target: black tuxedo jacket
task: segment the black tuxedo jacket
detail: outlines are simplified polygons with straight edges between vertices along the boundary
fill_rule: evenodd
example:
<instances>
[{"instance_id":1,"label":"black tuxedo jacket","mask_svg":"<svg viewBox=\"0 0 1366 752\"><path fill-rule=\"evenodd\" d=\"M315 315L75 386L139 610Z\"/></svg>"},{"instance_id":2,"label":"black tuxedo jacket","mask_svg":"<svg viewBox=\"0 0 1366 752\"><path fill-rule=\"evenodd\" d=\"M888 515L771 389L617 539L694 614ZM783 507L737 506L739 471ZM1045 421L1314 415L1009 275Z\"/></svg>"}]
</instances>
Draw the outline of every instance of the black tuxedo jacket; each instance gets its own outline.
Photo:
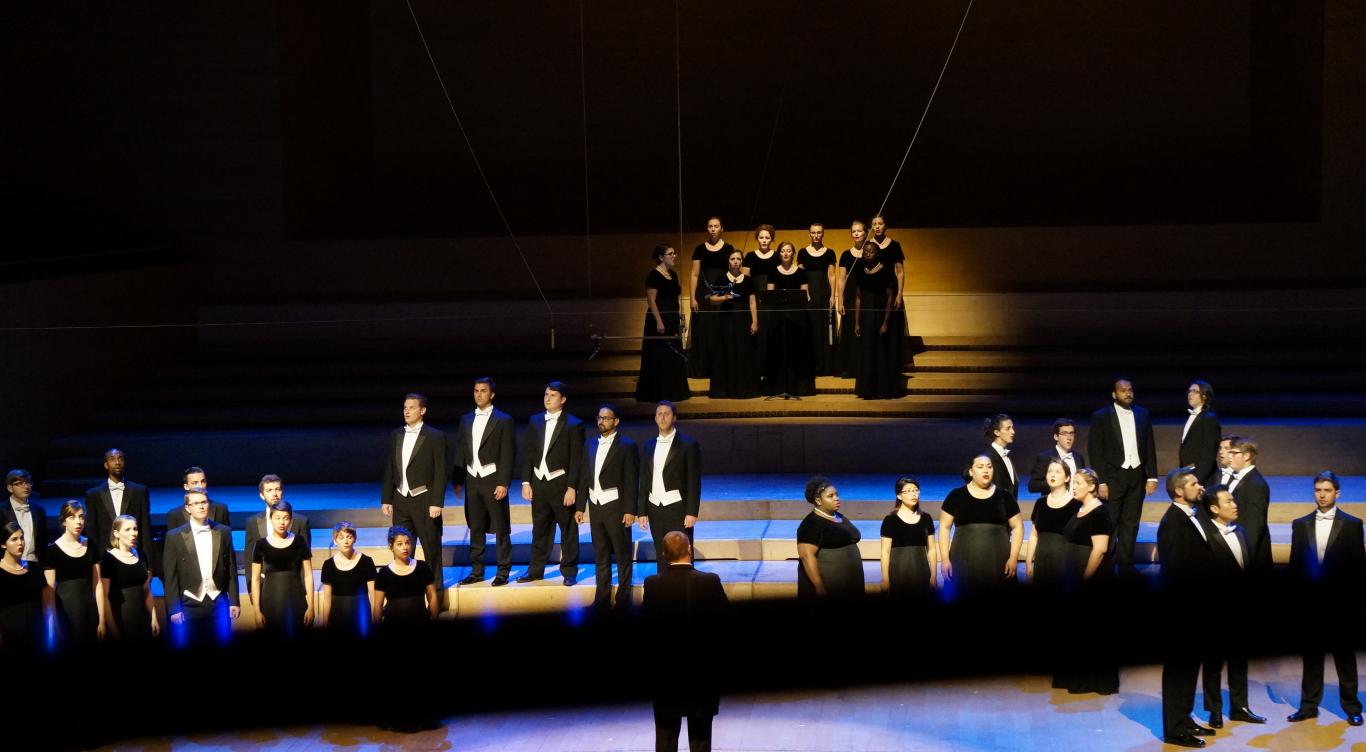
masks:
<instances>
[{"instance_id":1,"label":"black tuxedo jacket","mask_svg":"<svg viewBox=\"0 0 1366 752\"><path fill-rule=\"evenodd\" d=\"M616 488L624 511L635 515L638 508L639 467L639 455L637 445L629 438L618 432L609 449L598 478L600 487L605 490ZM583 453L582 471L576 484L576 509L583 512L589 502L589 491L593 486L593 476L599 447L597 436L586 440Z\"/></svg>"},{"instance_id":2,"label":"black tuxedo jacket","mask_svg":"<svg viewBox=\"0 0 1366 752\"><path fill-rule=\"evenodd\" d=\"M110 538L115 516L112 495L108 487L108 482L104 481L86 491L87 523L86 536L96 550L102 553L112 547ZM140 550L149 551L152 534L150 515L150 501L147 486L125 480L120 514L132 516L136 521L139 533L137 546Z\"/></svg>"},{"instance_id":3,"label":"black tuxedo jacket","mask_svg":"<svg viewBox=\"0 0 1366 752\"><path fill-rule=\"evenodd\" d=\"M659 572L645 579L642 608L646 619L652 624L649 634L659 636L658 645L684 646L699 633L724 634L728 631L729 602L718 575L696 571L691 564L670 564L660 568ZM655 708L660 714L683 716L708 714L715 715L720 707L715 676L708 672L705 676L695 674L666 689L658 689L654 699Z\"/></svg>"},{"instance_id":4,"label":"black tuxedo jacket","mask_svg":"<svg viewBox=\"0 0 1366 752\"><path fill-rule=\"evenodd\" d=\"M267 512L263 511L251 516L245 526L245 542L243 552L243 558L248 570L253 559L254 543L266 537L268 530ZM302 538L311 551L311 532L307 516L296 513L292 515L290 532Z\"/></svg>"},{"instance_id":5,"label":"black tuxedo jacket","mask_svg":"<svg viewBox=\"0 0 1366 752\"><path fill-rule=\"evenodd\" d=\"M419 432L408 463L406 475L411 496L427 506L444 507L444 493L447 483L447 446L445 433L424 423ZM394 430L390 436L382 480L381 504L393 504L398 495L398 488L404 477L402 452L405 429L401 427Z\"/></svg>"},{"instance_id":6,"label":"black tuxedo jacket","mask_svg":"<svg viewBox=\"0 0 1366 752\"><path fill-rule=\"evenodd\" d=\"M208 519L218 524L231 528L229 511L226 505L210 500L210 506ZM183 526L190 521L183 505L172 508L167 514L167 525L168 535L170 530Z\"/></svg>"},{"instance_id":7,"label":"black tuxedo jacket","mask_svg":"<svg viewBox=\"0 0 1366 752\"><path fill-rule=\"evenodd\" d=\"M675 430L675 436L669 449L662 472L663 483L666 491L678 490L682 497L686 515L699 516L701 484L701 470L700 447L697 441ZM653 483L654 457L658 436L647 440L642 450L639 480L638 515L647 517L652 506L648 500Z\"/></svg>"},{"instance_id":8,"label":"black tuxedo jacket","mask_svg":"<svg viewBox=\"0 0 1366 752\"><path fill-rule=\"evenodd\" d=\"M1121 470L1124 463L1124 446L1116 406L1112 403L1092 414L1088 440L1088 452L1092 461L1092 467L1098 474L1100 483L1109 483ZM1156 448L1150 415L1145 408L1134 406L1132 410L1134 414L1136 438L1141 471L1145 478L1154 478L1159 476L1156 455Z\"/></svg>"},{"instance_id":9,"label":"black tuxedo jacket","mask_svg":"<svg viewBox=\"0 0 1366 752\"><path fill-rule=\"evenodd\" d=\"M190 525L186 524L168 531L165 541L161 574L165 589L165 603L168 615L178 613L182 610L183 591L196 592L202 582L197 551ZM236 560L230 528L210 521L213 532L213 550L210 557L213 562L212 578L217 589L229 598L230 605L240 606Z\"/></svg>"},{"instance_id":10,"label":"black tuxedo jacket","mask_svg":"<svg viewBox=\"0 0 1366 752\"><path fill-rule=\"evenodd\" d=\"M1291 573L1306 581L1349 584L1359 589L1366 574L1366 550L1363 546L1363 523L1361 519L1349 514L1338 507L1331 527L1323 562L1319 561L1317 551L1316 513L1293 520L1290 562Z\"/></svg>"},{"instance_id":11,"label":"black tuxedo jacket","mask_svg":"<svg viewBox=\"0 0 1366 752\"><path fill-rule=\"evenodd\" d=\"M1240 523L1235 530L1235 536L1244 565L1240 566L1231 549L1228 540L1220 533L1213 520L1204 515L1198 515L1202 526L1210 543L1211 555L1211 565L1210 576L1216 585L1228 585L1235 584L1251 570L1252 560L1245 529Z\"/></svg>"},{"instance_id":12,"label":"black tuxedo jacket","mask_svg":"<svg viewBox=\"0 0 1366 752\"><path fill-rule=\"evenodd\" d=\"M582 421L563 410L557 421L545 454L546 465L549 471L565 470L569 487L576 488L582 471L582 460L584 452L584 427ZM521 469L521 481L530 482L535 478L534 469L539 466L545 439L545 413L542 411L531 417L524 438L524 459Z\"/></svg>"},{"instance_id":13,"label":"black tuxedo jacket","mask_svg":"<svg viewBox=\"0 0 1366 752\"><path fill-rule=\"evenodd\" d=\"M1056 446L1037 455L1029 477L1028 490L1034 493L1043 494L1048 492L1046 477L1047 467L1052 460L1061 458ZM1087 467L1083 454L1074 447L1072 454L1075 465L1078 470Z\"/></svg>"},{"instance_id":14,"label":"black tuxedo jacket","mask_svg":"<svg viewBox=\"0 0 1366 752\"><path fill-rule=\"evenodd\" d=\"M1008 458L1003 458L990 444L983 453L990 457L993 467L993 481L998 487L1007 491L1013 498L1017 497L1018 490L1017 485L1018 476L1012 477L1007 466ZM1013 468L1013 461L1010 466Z\"/></svg>"},{"instance_id":15,"label":"black tuxedo jacket","mask_svg":"<svg viewBox=\"0 0 1366 752\"><path fill-rule=\"evenodd\" d=\"M1197 479L1208 479L1218 471L1218 448L1222 434L1221 422L1217 414L1209 410L1202 410L1191 425L1180 445L1179 452L1179 467L1193 466Z\"/></svg>"},{"instance_id":16,"label":"black tuxedo jacket","mask_svg":"<svg viewBox=\"0 0 1366 752\"><path fill-rule=\"evenodd\" d=\"M47 546L52 541L47 528L46 512L41 503L36 496L31 496L29 500L30 515L33 529L33 534L37 538L32 547L36 556L40 557ZM0 498L0 525L9 522L17 523L17 518L7 494Z\"/></svg>"},{"instance_id":17,"label":"black tuxedo jacket","mask_svg":"<svg viewBox=\"0 0 1366 752\"><path fill-rule=\"evenodd\" d=\"M1184 511L1172 502L1160 521L1157 536L1157 542L1160 570L1160 580L1164 588L1179 590L1201 589L1209 582L1213 569L1213 548L1206 536L1202 536L1189 519ZM1197 510L1197 519L1201 516Z\"/></svg>"},{"instance_id":18,"label":"black tuxedo jacket","mask_svg":"<svg viewBox=\"0 0 1366 752\"><path fill-rule=\"evenodd\" d=\"M456 454L452 476L459 483L463 484L467 466L472 464L477 454L480 465L495 463L497 467L492 477L497 485L510 487L516 451L515 424L510 415L494 408L483 433L479 447L473 447L473 428L475 413L471 411L462 417L458 433Z\"/></svg>"},{"instance_id":19,"label":"black tuxedo jacket","mask_svg":"<svg viewBox=\"0 0 1366 752\"><path fill-rule=\"evenodd\" d=\"M1269 510L1270 496L1269 486L1259 470L1254 466L1251 472L1237 482L1232 494L1239 510L1239 524L1244 527L1256 567L1263 571L1271 569L1273 565L1269 532L1267 522Z\"/></svg>"}]
</instances>

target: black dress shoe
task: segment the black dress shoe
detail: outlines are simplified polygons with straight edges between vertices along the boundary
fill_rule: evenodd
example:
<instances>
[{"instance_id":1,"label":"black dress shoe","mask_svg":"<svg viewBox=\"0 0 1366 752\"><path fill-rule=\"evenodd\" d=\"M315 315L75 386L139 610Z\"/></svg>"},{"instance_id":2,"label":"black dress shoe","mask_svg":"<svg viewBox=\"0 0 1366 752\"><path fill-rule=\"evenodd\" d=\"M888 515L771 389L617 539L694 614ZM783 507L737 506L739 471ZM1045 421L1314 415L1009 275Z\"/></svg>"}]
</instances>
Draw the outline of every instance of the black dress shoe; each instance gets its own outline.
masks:
<instances>
[{"instance_id":1,"label":"black dress shoe","mask_svg":"<svg viewBox=\"0 0 1366 752\"><path fill-rule=\"evenodd\" d=\"M1347 714L1347 722L1353 726L1363 726L1363 719L1362 714L1358 713Z\"/></svg>"},{"instance_id":2,"label":"black dress shoe","mask_svg":"<svg viewBox=\"0 0 1366 752\"><path fill-rule=\"evenodd\" d=\"M508 575L502 574L495 576L491 583L491 587L500 587L508 584L509 580Z\"/></svg>"},{"instance_id":3,"label":"black dress shoe","mask_svg":"<svg viewBox=\"0 0 1366 752\"><path fill-rule=\"evenodd\" d=\"M1300 709L1286 717L1288 722L1300 722L1318 717L1318 709Z\"/></svg>"},{"instance_id":4,"label":"black dress shoe","mask_svg":"<svg viewBox=\"0 0 1366 752\"><path fill-rule=\"evenodd\" d=\"M1205 744L1204 740L1196 736L1189 734L1178 734L1180 735L1166 736L1163 737L1163 742L1169 744L1191 748L1203 748Z\"/></svg>"},{"instance_id":5,"label":"black dress shoe","mask_svg":"<svg viewBox=\"0 0 1366 752\"><path fill-rule=\"evenodd\" d=\"M1221 711L1213 711L1209 713L1209 719L1208 723L1211 728L1217 729L1221 729L1224 725L1222 713Z\"/></svg>"},{"instance_id":6,"label":"black dress shoe","mask_svg":"<svg viewBox=\"0 0 1366 752\"><path fill-rule=\"evenodd\" d=\"M1229 714L1230 720L1238 721L1257 724L1262 724L1266 723L1267 719L1253 712L1246 707L1232 709Z\"/></svg>"},{"instance_id":7,"label":"black dress shoe","mask_svg":"<svg viewBox=\"0 0 1366 752\"><path fill-rule=\"evenodd\" d=\"M459 581L458 585L470 585L482 582L484 576L475 574L471 574Z\"/></svg>"},{"instance_id":8,"label":"black dress shoe","mask_svg":"<svg viewBox=\"0 0 1366 752\"><path fill-rule=\"evenodd\" d=\"M1216 734L1215 730L1212 728L1205 727L1198 724L1193 724L1193 728L1190 729L1189 734L1196 736L1212 736Z\"/></svg>"},{"instance_id":9,"label":"black dress shoe","mask_svg":"<svg viewBox=\"0 0 1366 752\"><path fill-rule=\"evenodd\" d=\"M527 583L537 581L544 578L541 576L534 576L528 573L516 579L516 583Z\"/></svg>"},{"instance_id":10,"label":"black dress shoe","mask_svg":"<svg viewBox=\"0 0 1366 752\"><path fill-rule=\"evenodd\" d=\"M564 586L568 587L572 587L576 584L577 580L576 576L568 575L563 577L563 582Z\"/></svg>"}]
</instances>

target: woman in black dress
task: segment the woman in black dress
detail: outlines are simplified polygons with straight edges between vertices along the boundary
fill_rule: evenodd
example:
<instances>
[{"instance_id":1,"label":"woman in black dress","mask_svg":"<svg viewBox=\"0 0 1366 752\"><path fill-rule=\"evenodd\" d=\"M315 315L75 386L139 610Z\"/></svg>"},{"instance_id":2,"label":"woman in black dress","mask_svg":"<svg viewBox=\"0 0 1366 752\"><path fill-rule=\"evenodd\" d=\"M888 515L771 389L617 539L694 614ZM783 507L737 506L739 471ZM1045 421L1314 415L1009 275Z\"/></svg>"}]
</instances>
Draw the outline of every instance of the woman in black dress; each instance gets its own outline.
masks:
<instances>
[{"instance_id":1,"label":"woman in black dress","mask_svg":"<svg viewBox=\"0 0 1366 752\"><path fill-rule=\"evenodd\" d=\"M905 286L905 254L902 244L886 235L886 219L880 215L871 219L871 241L879 247L880 255L884 262L890 265L894 271L897 284L896 292L891 300L893 309L896 313L892 321L893 334L899 338L907 332L907 318L902 306Z\"/></svg>"},{"instance_id":2,"label":"woman in black dress","mask_svg":"<svg viewBox=\"0 0 1366 752\"><path fill-rule=\"evenodd\" d=\"M1101 577L1103 560L1108 549L1112 528L1107 514L1101 508L1102 504L1096 493L1099 483L1097 474L1089 468L1078 469L1072 480L1072 493L1081 505L1065 527L1064 535L1068 545L1068 555L1064 575L1064 581L1083 587ZM1098 662L1086 656L1065 653L1060 656L1060 668L1053 678L1053 687L1067 689L1071 694L1092 693L1106 695L1118 693L1120 680L1118 667L1112 664Z\"/></svg>"},{"instance_id":3,"label":"woman in black dress","mask_svg":"<svg viewBox=\"0 0 1366 752\"><path fill-rule=\"evenodd\" d=\"M811 330L813 337L814 371L817 376L835 374L832 342L835 326L834 322L836 259L835 252L823 244L824 228L819 222L809 225L811 244L801 250L798 255L797 263L805 271L811 300Z\"/></svg>"},{"instance_id":4,"label":"woman in black dress","mask_svg":"<svg viewBox=\"0 0 1366 752\"><path fill-rule=\"evenodd\" d=\"M856 526L839 512L841 504L837 490L826 478L818 476L807 481L804 496L814 507L797 528L798 563L798 598L809 598L828 595L839 597L861 596L864 592L864 574L858 544L862 536Z\"/></svg>"},{"instance_id":5,"label":"woman in black dress","mask_svg":"<svg viewBox=\"0 0 1366 752\"><path fill-rule=\"evenodd\" d=\"M778 263L778 256L772 245L776 232L772 225L762 224L753 232L758 248L745 254L742 265L743 272L753 280L757 296L758 308L760 312L760 330L756 336L756 347L759 366L761 370L767 368L770 333L767 321L770 316L772 303L768 285L774 270Z\"/></svg>"},{"instance_id":6,"label":"woman in black dress","mask_svg":"<svg viewBox=\"0 0 1366 752\"><path fill-rule=\"evenodd\" d=\"M681 349L679 303L681 289L674 269L677 259L677 251L670 246L661 244L655 247L651 255L656 265L645 277L647 311L644 319L640 373L636 394L637 401L653 403L663 400L682 401L690 398L691 394L687 379L687 366Z\"/></svg>"},{"instance_id":7,"label":"woman in black dress","mask_svg":"<svg viewBox=\"0 0 1366 752\"><path fill-rule=\"evenodd\" d=\"M394 558L390 564L378 570L374 586L375 596L372 602L372 619L387 626L420 624L437 618L439 602L431 568L423 561L412 559L412 535L406 528L395 526L388 530L388 544Z\"/></svg>"},{"instance_id":8,"label":"woman in black dress","mask_svg":"<svg viewBox=\"0 0 1366 752\"><path fill-rule=\"evenodd\" d=\"M59 634L63 644L89 644L104 637L105 631L104 599L101 574L95 548L82 534L85 526L85 508L82 502L73 499L64 502L59 515L59 523L63 531L62 535L45 549L42 555L42 565L48 584L55 591Z\"/></svg>"},{"instance_id":9,"label":"woman in black dress","mask_svg":"<svg viewBox=\"0 0 1366 752\"><path fill-rule=\"evenodd\" d=\"M0 530L4 538L4 549L0 561L0 648L36 654L46 648L46 625L55 618L55 598L41 568L23 559L25 535L16 522L6 522Z\"/></svg>"},{"instance_id":10,"label":"woman in black dress","mask_svg":"<svg viewBox=\"0 0 1366 752\"><path fill-rule=\"evenodd\" d=\"M709 292L712 287L720 282L725 273L729 256L734 247L723 239L724 227L719 217L710 217L707 222L707 240L695 247L691 257L690 294L691 316L689 330L691 334L689 347L688 376L695 378L707 378L711 372L711 356L714 351L716 326L714 322L716 309L708 305Z\"/></svg>"},{"instance_id":11,"label":"woman in black dress","mask_svg":"<svg viewBox=\"0 0 1366 752\"><path fill-rule=\"evenodd\" d=\"M1048 464L1044 478L1050 491L1035 502L1031 516L1033 530L1028 545L1026 557L1026 575L1034 584L1049 588L1061 587L1069 551L1063 532L1065 527L1074 516L1082 504L1072 496L1070 468L1059 458L1055 457Z\"/></svg>"},{"instance_id":12,"label":"woman in black dress","mask_svg":"<svg viewBox=\"0 0 1366 752\"><path fill-rule=\"evenodd\" d=\"M965 473L966 485L951 491L942 504L939 525L940 556L946 581L951 582L955 589L964 593L974 593L1003 583L1016 581L1018 557L1022 541L1022 524L1020 511L1014 498L992 482L993 468L991 458L984 454L978 454Z\"/></svg>"},{"instance_id":13,"label":"woman in black dress","mask_svg":"<svg viewBox=\"0 0 1366 752\"><path fill-rule=\"evenodd\" d=\"M854 333L861 349L855 375L855 393L861 399L896 399L903 395L902 379L901 338L893 331L895 316L889 304L895 293L896 281L890 267L881 257L877 244L865 242L863 262L853 274L853 284L855 288Z\"/></svg>"},{"instance_id":14,"label":"woman in black dress","mask_svg":"<svg viewBox=\"0 0 1366 752\"><path fill-rule=\"evenodd\" d=\"M813 343L811 338L809 309L810 297L806 276L796 261L796 250L791 242L782 242L777 252L780 261L769 276L767 287L771 299L769 321L764 390L767 395L805 396L815 394Z\"/></svg>"},{"instance_id":15,"label":"woman in black dress","mask_svg":"<svg viewBox=\"0 0 1366 752\"><path fill-rule=\"evenodd\" d=\"M151 591L151 577L146 559L137 547L140 532L135 518L129 515L119 515L112 523L110 549L104 554L100 568L102 587L106 600L106 635L127 641L148 641L161 633Z\"/></svg>"},{"instance_id":16,"label":"woman in black dress","mask_svg":"<svg viewBox=\"0 0 1366 752\"><path fill-rule=\"evenodd\" d=\"M369 633L373 617L372 604L375 599L376 566L372 558L355 550L357 534L350 522L342 521L333 528L333 541L337 550L322 566L321 575L322 591L320 601L320 613L326 629L334 633L363 637Z\"/></svg>"},{"instance_id":17,"label":"woman in black dress","mask_svg":"<svg viewBox=\"0 0 1366 752\"><path fill-rule=\"evenodd\" d=\"M252 601L257 610L256 627L272 629L289 637L299 634L302 628L313 623L313 579L310 547L303 537L291 532L292 506L286 500L279 500L269 513L267 535L253 547L250 580Z\"/></svg>"},{"instance_id":18,"label":"woman in black dress","mask_svg":"<svg viewBox=\"0 0 1366 752\"><path fill-rule=\"evenodd\" d=\"M752 279L743 273L742 264L743 253L734 248L730 254L727 272L723 282L712 290L708 300L717 308L717 340L720 348L714 353L708 395L713 398L726 398L741 399L756 397L761 393L756 347L756 336L759 330L756 293Z\"/></svg>"},{"instance_id":19,"label":"woman in black dress","mask_svg":"<svg viewBox=\"0 0 1366 752\"><path fill-rule=\"evenodd\" d=\"M894 488L897 500L894 511L885 517L881 526L881 552L882 590L895 593L926 592L937 586L938 548L935 542L934 523L929 515L919 510L920 485L914 478L903 477L897 480Z\"/></svg>"},{"instance_id":20,"label":"woman in black dress","mask_svg":"<svg viewBox=\"0 0 1366 752\"><path fill-rule=\"evenodd\" d=\"M838 375L848 378L855 378L861 358L860 340L854 336L855 327L852 314L855 310L856 287L853 283L854 274L862 265L863 249L866 242L866 230L863 221L854 221L851 227L852 246L844 251L840 257L836 275L836 303L840 319L839 338L836 360Z\"/></svg>"}]
</instances>

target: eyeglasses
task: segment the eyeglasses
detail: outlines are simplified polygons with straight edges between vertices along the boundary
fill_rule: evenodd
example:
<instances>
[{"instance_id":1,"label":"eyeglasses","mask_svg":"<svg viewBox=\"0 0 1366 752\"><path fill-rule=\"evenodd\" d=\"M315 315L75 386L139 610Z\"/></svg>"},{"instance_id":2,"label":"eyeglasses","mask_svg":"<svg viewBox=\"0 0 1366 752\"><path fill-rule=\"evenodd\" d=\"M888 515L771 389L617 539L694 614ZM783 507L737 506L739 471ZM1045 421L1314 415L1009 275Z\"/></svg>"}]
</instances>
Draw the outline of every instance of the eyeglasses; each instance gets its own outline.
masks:
<instances>
[{"instance_id":1,"label":"eyeglasses","mask_svg":"<svg viewBox=\"0 0 1366 752\"><path fill-rule=\"evenodd\" d=\"M8 484L11 486L19 486L32 487L33 484L32 481L21 479L17 479Z\"/></svg>"}]
</instances>

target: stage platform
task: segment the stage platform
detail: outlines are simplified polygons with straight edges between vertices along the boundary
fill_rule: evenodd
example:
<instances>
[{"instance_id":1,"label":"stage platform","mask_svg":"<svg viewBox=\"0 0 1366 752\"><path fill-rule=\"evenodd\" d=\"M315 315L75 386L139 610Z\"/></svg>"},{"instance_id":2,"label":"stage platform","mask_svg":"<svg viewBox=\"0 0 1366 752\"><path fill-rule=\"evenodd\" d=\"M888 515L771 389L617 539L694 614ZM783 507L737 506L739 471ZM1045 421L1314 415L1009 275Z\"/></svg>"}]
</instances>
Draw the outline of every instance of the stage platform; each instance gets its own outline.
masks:
<instances>
[{"instance_id":1,"label":"stage platform","mask_svg":"<svg viewBox=\"0 0 1366 752\"><path fill-rule=\"evenodd\" d=\"M1142 666L1123 669L1119 694L1106 696L1051 690L1049 677L1032 675L934 681L922 683L725 696L713 725L715 752L1155 752L1176 748L1161 744L1160 666ZM646 752L654 749L654 726L649 703L618 706L556 706L511 712L451 717L435 730L406 734L355 724L288 726L231 733L131 740L102 750L286 750L327 749L495 752ZM1357 752L1366 746L1366 731L1348 726L1338 704L1332 664L1327 667L1326 701L1315 720L1290 725L1284 718L1299 706L1300 658L1253 659L1249 665L1251 708L1269 719L1265 726L1230 721L1209 740L1209 749L1287 752ZM910 639L892 649L921 650L934 648L933 638L912 632ZM526 702L550 700L547 692L531 690ZM786 660L785 656L761 655L756 662Z\"/></svg>"}]
</instances>

